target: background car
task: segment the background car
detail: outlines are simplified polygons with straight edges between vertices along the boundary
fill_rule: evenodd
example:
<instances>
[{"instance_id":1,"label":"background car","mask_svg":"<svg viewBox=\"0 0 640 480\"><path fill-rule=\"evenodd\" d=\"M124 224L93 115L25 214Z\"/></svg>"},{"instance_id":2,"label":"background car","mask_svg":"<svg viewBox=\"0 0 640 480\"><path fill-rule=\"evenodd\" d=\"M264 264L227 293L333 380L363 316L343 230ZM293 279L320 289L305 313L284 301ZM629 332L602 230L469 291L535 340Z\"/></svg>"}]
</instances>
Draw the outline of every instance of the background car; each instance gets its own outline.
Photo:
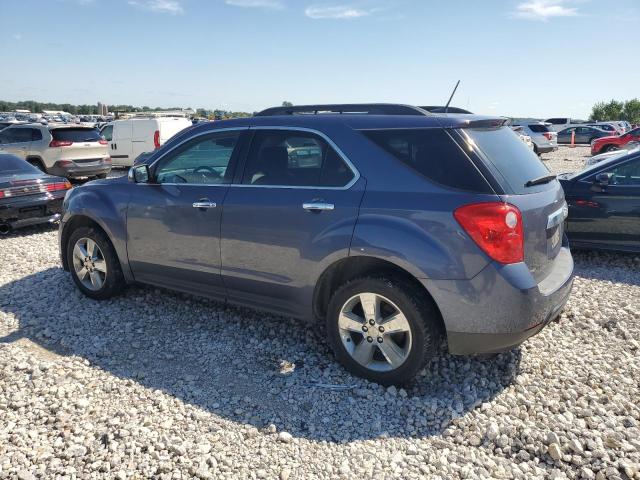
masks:
<instances>
[{"instance_id":1,"label":"background car","mask_svg":"<svg viewBox=\"0 0 640 480\"><path fill-rule=\"evenodd\" d=\"M572 141L574 131L575 133L574 140L575 144L590 144L595 139L609 136L609 133L594 127L584 126L573 126L558 132L557 139L557 144L570 144Z\"/></svg>"},{"instance_id":2,"label":"background car","mask_svg":"<svg viewBox=\"0 0 640 480\"><path fill-rule=\"evenodd\" d=\"M598 128L604 131L609 132L610 135L618 135L624 133L622 129L620 129L619 125L613 122L609 123L610 122L600 122L596 123L590 123L585 125L593 127Z\"/></svg>"},{"instance_id":3,"label":"background car","mask_svg":"<svg viewBox=\"0 0 640 480\"><path fill-rule=\"evenodd\" d=\"M622 135L616 136L608 136L596 139L591 144L591 154L593 155L619 149L631 142L640 142L640 128L637 128Z\"/></svg>"},{"instance_id":4,"label":"background car","mask_svg":"<svg viewBox=\"0 0 640 480\"><path fill-rule=\"evenodd\" d=\"M34 224L58 221L62 208L62 203L67 190L71 188L69 181L63 178L47 175L15 155L5 154L0 153L0 234L6 234L14 229Z\"/></svg>"},{"instance_id":5,"label":"background car","mask_svg":"<svg viewBox=\"0 0 640 480\"><path fill-rule=\"evenodd\" d=\"M595 155L585 161L585 167L588 167L600 162L616 157L621 157L630 153L635 150L640 148L640 142L634 142L630 142L623 146L618 150L611 150L601 154Z\"/></svg>"},{"instance_id":6,"label":"background car","mask_svg":"<svg viewBox=\"0 0 640 480\"><path fill-rule=\"evenodd\" d=\"M524 122L515 124L516 125L522 127L524 133L531 137L534 148L534 152L539 155L553 151L558 149L557 138L557 133L549 128L549 126L541 122Z\"/></svg>"},{"instance_id":7,"label":"background car","mask_svg":"<svg viewBox=\"0 0 640 480\"><path fill-rule=\"evenodd\" d=\"M559 178L564 190L569 209L567 224L567 232L573 248L588 248L640 252L640 152L632 151L626 155L613 157L575 174L563 174Z\"/></svg>"},{"instance_id":8,"label":"background car","mask_svg":"<svg viewBox=\"0 0 640 480\"><path fill-rule=\"evenodd\" d=\"M578 120L567 117L555 117L544 120L543 124L544 123L549 125L551 130L559 132L571 126L580 125L586 123L582 120Z\"/></svg>"},{"instance_id":9,"label":"background car","mask_svg":"<svg viewBox=\"0 0 640 480\"><path fill-rule=\"evenodd\" d=\"M11 126L0 131L0 150L13 154L27 161L44 172L69 178L84 177L92 177L105 178L111 169L111 161L108 155L106 142L97 129L83 126L73 125L50 124L46 125L31 123Z\"/></svg>"},{"instance_id":10,"label":"background car","mask_svg":"<svg viewBox=\"0 0 640 480\"><path fill-rule=\"evenodd\" d=\"M512 126L511 129L517 134L520 139L526 146L532 150L535 150L535 147L530 136L526 134L521 126Z\"/></svg>"}]
</instances>

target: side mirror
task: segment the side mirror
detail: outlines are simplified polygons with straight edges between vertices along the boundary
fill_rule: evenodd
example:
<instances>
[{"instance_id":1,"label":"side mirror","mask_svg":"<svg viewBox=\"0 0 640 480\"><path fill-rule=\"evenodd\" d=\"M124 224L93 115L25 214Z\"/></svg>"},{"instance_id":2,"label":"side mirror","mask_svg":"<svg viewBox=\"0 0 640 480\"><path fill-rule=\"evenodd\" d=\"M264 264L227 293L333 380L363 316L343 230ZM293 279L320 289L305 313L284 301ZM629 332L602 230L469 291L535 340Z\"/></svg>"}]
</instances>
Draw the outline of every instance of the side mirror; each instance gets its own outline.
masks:
<instances>
[{"instance_id":1,"label":"side mirror","mask_svg":"<svg viewBox=\"0 0 640 480\"><path fill-rule=\"evenodd\" d=\"M148 165L144 164L142 165L134 166L129 169L128 177L130 181L137 183L148 183L150 179L150 174Z\"/></svg>"},{"instance_id":2,"label":"side mirror","mask_svg":"<svg viewBox=\"0 0 640 480\"><path fill-rule=\"evenodd\" d=\"M596 175L595 179L595 183L600 186L604 187L608 186L613 176L613 173L600 173Z\"/></svg>"}]
</instances>

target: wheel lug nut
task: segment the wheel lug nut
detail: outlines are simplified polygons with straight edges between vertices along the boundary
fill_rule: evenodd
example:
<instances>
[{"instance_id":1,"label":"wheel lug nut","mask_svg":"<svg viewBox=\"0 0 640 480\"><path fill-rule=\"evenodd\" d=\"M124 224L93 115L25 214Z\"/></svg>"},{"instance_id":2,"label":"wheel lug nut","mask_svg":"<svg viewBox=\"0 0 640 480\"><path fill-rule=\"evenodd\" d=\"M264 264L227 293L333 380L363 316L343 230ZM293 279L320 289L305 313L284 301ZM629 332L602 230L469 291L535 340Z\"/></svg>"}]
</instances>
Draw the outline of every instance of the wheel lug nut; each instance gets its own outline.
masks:
<instances>
[{"instance_id":1,"label":"wheel lug nut","mask_svg":"<svg viewBox=\"0 0 640 480\"><path fill-rule=\"evenodd\" d=\"M368 342L371 343L373 342L373 338L370 336L368 336L367 339Z\"/></svg>"},{"instance_id":2,"label":"wheel lug nut","mask_svg":"<svg viewBox=\"0 0 640 480\"><path fill-rule=\"evenodd\" d=\"M367 332L368 331L368 327L367 326L363 326L362 329L363 332Z\"/></svg>"},{"instance_id":3,"label":"wheel lug nut","mask_svg":"<svg viewBox=\"0 0 640 480\"><path fill-rule=\"evenodd\" d=\"M377 337L378 344L379 343L383 343L383 338L381 337Z\"/></svg>"},{"instance_id":4,"label":"wheel lug nut","mask_svg":"<svg viewBox=\"0 0 640 480\"><path fill-rule=\"evenodd\" d=\"M374 325L375 324L375 320L371 319L370 318L369 323L370 325Z\"/></svg>"},{"instance_id":5,"label":"wheel lug nut","mask_svg":"<svg viewBox=\"0 0 640 480\"><path fill-rule=\"evenodd\" d=\"M380 326L379 329L378 329L380 333L383 333L385 329L384 328L383 326Z\"/></svg>"}]
</instances>

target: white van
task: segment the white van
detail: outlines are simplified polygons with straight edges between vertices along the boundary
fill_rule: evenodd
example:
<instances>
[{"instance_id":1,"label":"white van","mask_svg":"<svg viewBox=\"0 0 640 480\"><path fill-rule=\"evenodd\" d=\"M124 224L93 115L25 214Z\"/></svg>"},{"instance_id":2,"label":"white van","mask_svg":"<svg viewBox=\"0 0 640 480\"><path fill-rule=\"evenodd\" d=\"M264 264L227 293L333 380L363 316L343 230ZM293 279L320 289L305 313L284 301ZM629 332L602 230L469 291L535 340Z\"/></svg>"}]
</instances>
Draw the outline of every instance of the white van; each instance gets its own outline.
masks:
<instances>
[{"instance_id":1,"label":"white van","mask_svg":"<svg viewBox=\"0 0 640 480\"><path fill-rule=\"evenodd\" d=\"M141 153L150 152L158 148L177 133L193 124L188 118L164 117L158 118L136 118L113 121L103 127L100 132L109 143L109 153L111 157L113 166L132 166L134 161Z\"/></svg>"}]
</instances>

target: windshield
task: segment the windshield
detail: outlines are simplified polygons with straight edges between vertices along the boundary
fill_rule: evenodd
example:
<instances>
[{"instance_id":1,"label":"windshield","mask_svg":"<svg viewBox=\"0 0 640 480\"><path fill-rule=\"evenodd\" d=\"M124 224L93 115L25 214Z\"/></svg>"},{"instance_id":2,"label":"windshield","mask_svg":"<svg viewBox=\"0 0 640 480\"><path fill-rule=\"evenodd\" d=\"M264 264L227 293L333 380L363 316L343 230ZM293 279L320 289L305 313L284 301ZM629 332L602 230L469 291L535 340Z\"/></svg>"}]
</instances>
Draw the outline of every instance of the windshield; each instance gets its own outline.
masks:
<instances>
[{"instance_id":1,"label":"windshield","mask_svg":"<svg viewBox=\"0 0 640 480\"><path fill-rule=\"evenodd\" d=\"M100 133L97 129L83 128L61 128L57 129L52 129L51 133L54 140L77 142L95 142L102 139Z\"/></svg>"},{"instance_id":2,"label":"windshield","mask_svg":"<svg viewBox=\"0 0 640 480\"><path fill-rule=\"evenodd\" d=\"M39 172L37 169L25 161L15 156L11 155L4 155L0 154L0 176L5 176Z\"/></svg>"},{"instance_id":3,"label":"windshield","mask_svg":"<svg viewBox=\"0 0 640 480\"><path fill-rule=\"evenodd\" d=\"M497 172L504 180L512 192L516 194L527 194L547 190L551 182L539 185L526 187L527 182L549 175L549 171L534 152L524 144L514 132L507 127L499 128L469 128L460 130L465 138L468 147L471 151L475 151L486 162L488 167Z\"/></svg>"}]
</instances>

